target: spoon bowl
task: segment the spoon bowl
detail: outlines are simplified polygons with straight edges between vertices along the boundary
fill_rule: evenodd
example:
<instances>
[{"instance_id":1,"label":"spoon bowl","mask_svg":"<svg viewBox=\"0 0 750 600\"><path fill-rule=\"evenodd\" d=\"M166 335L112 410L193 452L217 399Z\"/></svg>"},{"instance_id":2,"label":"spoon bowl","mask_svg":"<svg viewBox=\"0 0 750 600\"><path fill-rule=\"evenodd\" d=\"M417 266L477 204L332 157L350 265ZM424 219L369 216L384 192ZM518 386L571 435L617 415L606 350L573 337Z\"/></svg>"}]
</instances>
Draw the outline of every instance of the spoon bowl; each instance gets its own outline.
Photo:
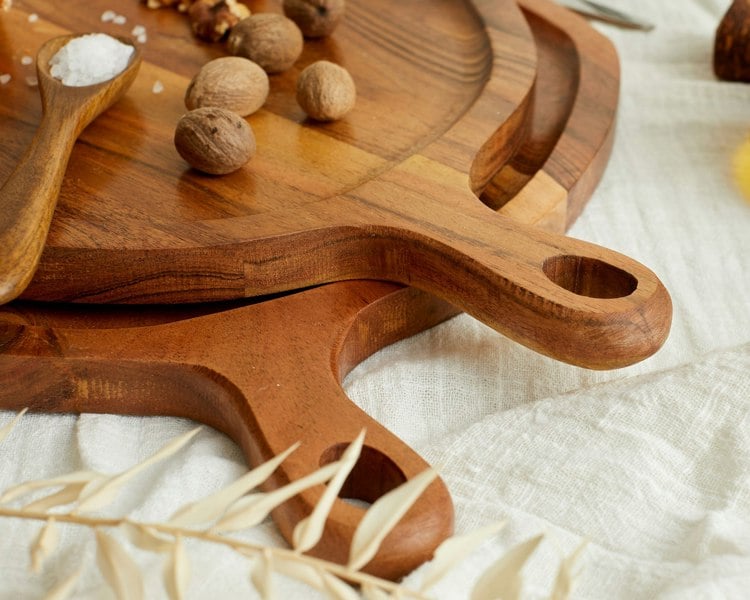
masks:
<instances>
[{"instance_id":1,"label":"spoon bowl","mask_svg":"<svg viewBox=\"0 0 750 600\"><path fill-rule=\"evenodd\" d=\"M9 302L22 293L32 279L42 253L67 165L76 139L91 122L120 98L134 81L141 62L141 53L132 42L124 38L117 39L135 48L128 65L124 70L109 80L85 86L69 86L52 76L49 64L51 59L63 46L80 35L72 34L54 38L44 43L37 54L36 67L43 112L38 128L27 149L10 176L0 190L0 305Z\"/></svg>"}]
</instances>

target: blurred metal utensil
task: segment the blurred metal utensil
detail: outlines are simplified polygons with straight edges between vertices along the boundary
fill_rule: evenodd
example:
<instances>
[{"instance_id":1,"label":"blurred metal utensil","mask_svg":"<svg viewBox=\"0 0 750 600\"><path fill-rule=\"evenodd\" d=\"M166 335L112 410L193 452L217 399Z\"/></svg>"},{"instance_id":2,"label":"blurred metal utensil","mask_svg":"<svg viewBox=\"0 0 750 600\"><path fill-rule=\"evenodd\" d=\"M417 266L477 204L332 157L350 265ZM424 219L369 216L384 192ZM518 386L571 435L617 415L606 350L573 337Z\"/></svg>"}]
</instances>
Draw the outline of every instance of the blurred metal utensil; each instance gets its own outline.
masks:
<instances>
[{"instance_id":1,"label":"blurred metal utensil","mask_svg":"<svg viewBox=\"0 0 750 600\"><path fill-rule=\"evenodd\" d=\"M648 31L654 28L653 24L641 19L612 8L597 2L586 0L558 0L559 4L584 16L622 27L627 28Z\"/></svg>"}]
</instances>

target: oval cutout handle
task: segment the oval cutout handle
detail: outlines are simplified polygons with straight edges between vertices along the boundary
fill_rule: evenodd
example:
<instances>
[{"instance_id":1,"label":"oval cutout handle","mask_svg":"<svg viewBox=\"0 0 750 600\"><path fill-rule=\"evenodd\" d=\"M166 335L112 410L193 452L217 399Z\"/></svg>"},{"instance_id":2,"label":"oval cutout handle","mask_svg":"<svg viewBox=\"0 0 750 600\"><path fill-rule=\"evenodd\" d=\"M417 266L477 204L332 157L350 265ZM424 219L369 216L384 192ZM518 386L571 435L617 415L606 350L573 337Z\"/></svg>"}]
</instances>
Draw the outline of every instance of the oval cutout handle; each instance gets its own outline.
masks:
<instances>
[{"instance_id":1,"label":"oval cutout handle","mask_svg":"<svg viewBox=\"0 0 750 600\"><path fill-rule=\"evenodd\" d=\"M369 258L360 275L388 279L418 287L445 299L505 335L541 353L578 366L599 369L623 367L647 358L662 346L670 330L672 309L669 294L659 278L644 265L619 253L591 243L548 232L510 220L486 207L469 191L449 206L414 190L390 188L388 197L378 189L378 204L388 210L382 225L370 225L360 239L360 253Z\"/></svg>"}]
</instances>

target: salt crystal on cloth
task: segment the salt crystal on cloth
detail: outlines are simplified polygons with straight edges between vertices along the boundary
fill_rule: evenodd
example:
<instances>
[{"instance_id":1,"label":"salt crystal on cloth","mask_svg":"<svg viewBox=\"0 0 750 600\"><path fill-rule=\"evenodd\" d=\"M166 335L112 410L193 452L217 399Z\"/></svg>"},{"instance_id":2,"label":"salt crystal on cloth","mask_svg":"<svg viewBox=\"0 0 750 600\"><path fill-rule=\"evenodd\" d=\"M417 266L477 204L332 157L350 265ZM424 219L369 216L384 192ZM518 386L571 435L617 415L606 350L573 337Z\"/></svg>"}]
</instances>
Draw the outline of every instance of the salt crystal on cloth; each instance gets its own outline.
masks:
<instances>
[{"instance_id":1,"label":"salt crystal on cloth","mask_svg":"<svg viewBox=\"0 0 750 600\"><path fill-rule=\"evenodd\" d=\"M110 80L126 68L134 51L133 47L105 34L93 33L74 38L65 44L50 60L50 71L53 77L60 79L66 86L85 86Z\"/></svg>"},{"instance_id":2,"label":"salt crystal on cloth","mask_svg":"<svg viewBox=\"0 0 750 600\"><path fill-rule=\"evenodd\" d=\"M750 85L717 81L710 70L714 33L729 0L685 0L681 2L620 1L618 6L657 24L649 34L596 24L615 44L623 69L615 145L606 174L571 233L630 255L652 268L669 288L674 306L673 329L664 347L652 358L623 370L596 372L568 366L530 352L465 315L381 351L357 367L346 380L346 393L440 470L455 503L457 534L505 519L506 528L434 588L434 599L465 600L479 573L513 546L540 534L546 536L524 570L524 600L546 598L563 554L568 555L585 541L574 600L746 600L750 595L750 207L732 180L732 157L750 136ZM86 415L79 416L26 415L0 448L0 490L20 481L88 468L109 473L128 468L195 425L184 420ZM239 450L227 438L206 428L178 456L143 473L118 498L112 514L129 514L142 521L168 518L180 505L215 492L246 470ZM87 600L108 595L97 567L91 532L66 527L60 549L48 559L44 575L30 576L27 546L39 532L39 524L0 518L0 600L41 597L56 582L82 565L87 566L75 596ZM210 545L189 544L192 579L187 598L251 598L248 561ZM139 550L132 555L144 574L149 598L163 598L163 562ZM279 578L278 598L304 600L321 597ZM242 535L267 544L284 544L271 522ZM420 567L405 583L416 588L426 570ZM0 425L14 415L0 412Z\"/></svg>"}]
</instances>

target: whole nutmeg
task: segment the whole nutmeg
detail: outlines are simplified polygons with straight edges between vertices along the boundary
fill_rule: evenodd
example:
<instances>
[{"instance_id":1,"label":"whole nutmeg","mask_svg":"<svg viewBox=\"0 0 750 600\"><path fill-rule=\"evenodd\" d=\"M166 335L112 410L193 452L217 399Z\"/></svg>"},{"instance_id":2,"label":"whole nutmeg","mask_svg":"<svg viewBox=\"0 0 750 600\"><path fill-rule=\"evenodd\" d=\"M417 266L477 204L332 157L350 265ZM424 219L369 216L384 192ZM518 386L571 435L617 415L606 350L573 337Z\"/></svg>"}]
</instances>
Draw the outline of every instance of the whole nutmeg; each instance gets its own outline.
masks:
<instances>
[{"instance_id":1,"label":"whole nutmeg","mask_svg":"<svg viewBox=\"0 0 750 600\"><path fill-rule=\"evenodd\" d=\"M345 0L283 0L283 13L296 23L305 37L314 38L330 35L339 23L345 11Z\"/></svg>"},{"instance_id":2,"label":"whole nutmeg","mask_svg":"<svg viewBox=\"0 0 750 600\"><path fill-rule=\"evenodd\" d=\"M296 95L299 105L311 118L322 121L330 121L340 119L354 107L356 100L356 90L354 82L347 70L340 66L327 61L317 61L304 69L298 78Z\"/></svg>"},{"instance_id":3,"label":"whole nutmeg","mask_svg":"<svg viewBox=\"0 0 750 600\"><path fill-rule=\"evenodd\" d=\"M247 58L257 63L268 73L276 73L286 70L291 67L301 54L304 42L302 33L299 28L294 22L283 15L274 13L256 13L241 21L232 29L227 42L227 46L230 54Z\"/></svg>"},{"instance_id":4,"label":"whole nutmeg","mask_svg":"<svg viewBox=\"0 0 750 600\"><path fill-rule=\"evenodd\" d=\"M242 116L250 115L259 109L265 102L269 93L269 80L265 71L257 64L245 58L239 57L222 57L210 61L204 65L188 85L185 96L185 105L190 110L210 106L228 109Z\"/></svg>"},{"instance_id":5,"label":"whole nutmeg","mask_svg":"<svg viewBox=\"0 0 750 600\"><path fill-rule=\"evenodd\" d=\"M254 155L256 147L253 131L246 121L234 112L222 108L205 107L193 110L182 116L177 125L174 136L174 144L180 156L194 168L209 174L220 175L230 173L240 168Z\"/></svg>"}]
</instances>

